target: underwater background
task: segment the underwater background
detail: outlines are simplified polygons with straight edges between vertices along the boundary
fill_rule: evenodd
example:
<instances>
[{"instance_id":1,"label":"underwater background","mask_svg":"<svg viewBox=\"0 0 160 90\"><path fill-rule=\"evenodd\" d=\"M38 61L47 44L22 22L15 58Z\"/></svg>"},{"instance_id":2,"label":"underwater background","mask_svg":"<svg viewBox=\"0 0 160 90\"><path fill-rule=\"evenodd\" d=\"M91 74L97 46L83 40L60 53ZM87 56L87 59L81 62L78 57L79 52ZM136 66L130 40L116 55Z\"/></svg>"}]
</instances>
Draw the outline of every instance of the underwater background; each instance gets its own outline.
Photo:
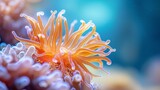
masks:
<instances>
[{"instance_id":1,"label":"underwater background","mask_svg":"<svg viewBox=\"0 0 160 90\"><path fill-rule=\"evenodd\" d=\"M160 0L43 0L36 3L30 3L29 9L28 11L30 16L36 16L36 12L43 11L46 15L42 18L47 21L47 20L50 15L50 10L57 10L58 12L63 9L67 10L64 16L68 18L67 19L69 24L75 20L79 21L78 22L75 27L77 29L80 24L79 20L83 19L87 22L91 19L96 26L96 30L100 35L103 40L111 40L110 46L116 48L116 52L111 54L109 57L112 61L112 65L105 67L110 74L108 76L106 75L107 79L104 79L103 83L99 80L96 81L103 84L108 84L108 87L114 87L116 88L111 90L121 90L115 87L128 87L129 85L133 85L133 83L138 84L133 87L138 87L138 89L132 89L135 90L160 90L160 33ZM123 81L123 79L127 79L124 85L117 86L124 82L119 82L118 85L116 80ZM127 86L127 81L132 83ZM108 83L114 83L111 85ZM31 12L32 9L34 13ZM1 30L0 33L4 31ZM128 78L131 79L132 80L128 80ZM112 77L109 79L107 78Z\"/></svg>"}]
</instances>

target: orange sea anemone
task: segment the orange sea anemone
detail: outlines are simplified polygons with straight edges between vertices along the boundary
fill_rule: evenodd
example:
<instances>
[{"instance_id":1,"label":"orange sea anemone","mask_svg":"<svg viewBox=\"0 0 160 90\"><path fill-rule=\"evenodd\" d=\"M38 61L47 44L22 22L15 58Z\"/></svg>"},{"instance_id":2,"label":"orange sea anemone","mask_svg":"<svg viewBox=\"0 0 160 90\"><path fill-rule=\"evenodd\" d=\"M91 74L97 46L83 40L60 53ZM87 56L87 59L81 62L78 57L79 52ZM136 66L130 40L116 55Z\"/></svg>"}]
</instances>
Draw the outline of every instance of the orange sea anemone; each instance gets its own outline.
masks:
<instances>
[{"instance_id":1,"label":"orange sea anemone","mask_svg":"<svg viewBox=\"0 0 160 90\"><path fill-rule=\"evenodd\" d=\"M37 53L35 56L37 57L37 61L41 63L48 62L50 65L59 69L64 73L62 74L67 74L66 71L68 72L72 72L76 70L80 71L83 79L86 73L90 74L91 76L95 75L90 72L85 65L88 65L96 69L103 69L103 64L102 60L108 61L107 62L107 64L111 64L111 62L107 57L110 53L115 51L115 49L113 49L108 45L110 42L109 40L105 41L101 40L99 35L96 31L96 27L92 21L87 22L86 24L82 19L81 21L81 25L77 31L73 32L73 27L74 29L75 22L74 21L71 25L70 29L69 31L67 20L66 18L61 15L65 13L65 10L61 10L57 17L57 19L55 15L57 11L53 11L46 25L44 26L40 16L44 14L43 12L38 12L37 14L38 20L36 20L31 17L26 15L21 15L23 16L28 20L32 27L26 26L27 31L30 39L25 39L18 36L16 34L13 30L13 33L14 37L18 40L25 43L27 45L32 45L36 47ZM91 63L94 62L98 62L100 66L95 66ZM63 24L64 23L65 34L63 37ZM87 34L84 33L89 31L86 30L91 30L88 28L92 28L92 30ZM58 67L55 66L58 65Z\"/></svg>"}]
</instances>

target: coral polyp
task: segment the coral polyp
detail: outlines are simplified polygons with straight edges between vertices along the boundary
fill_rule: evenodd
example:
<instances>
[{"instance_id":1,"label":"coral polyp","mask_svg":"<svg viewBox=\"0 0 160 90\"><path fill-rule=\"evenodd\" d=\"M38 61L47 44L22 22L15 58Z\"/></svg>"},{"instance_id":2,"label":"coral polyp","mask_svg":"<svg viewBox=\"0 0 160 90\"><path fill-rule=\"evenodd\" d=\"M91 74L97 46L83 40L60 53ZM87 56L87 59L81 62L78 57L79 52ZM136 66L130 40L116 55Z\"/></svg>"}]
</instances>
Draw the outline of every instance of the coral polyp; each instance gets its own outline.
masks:
<instances>
[{"instance_id":1,"label":"coral polyp","mask_svg":"<svg viewBox=\"0 0 160 90\"><path fill-rule=\"evenodd\" d=\"M33 18L27 15L23 14L22 16L26 18L31 25L31 27L27 26L25 28L27 29L28 35L30 39L25 39L18 36L14 31L12 32L15 38L20 41L25 43L26 47L31 45L36 47L37 53L33 56L35 56L37 61L41 63L45 63L45 62L49 63L52 67L52 69L58 69L60 70L66 75L72 76L74 71L77 69L82 76L82 80L85 80L85 75L88 74L91 76L98 76L93 74L87 69L86 65L88 65L95 69L98 69L103 70L103 64L102 60L106 60L107 64L111 64L111 62L109 58L106 57L110 54L110 53L115 51L115 49L113 49L108 45L110 42L109 40L105 41L102 41L99 35L96 31L96 27L95 24L90 21L86 24L82 19L81 21L81 25L78 30L74 32L74 29L75 21L72 23L70 28L70 30L68 25L67 20L64 16L61 15L65 13L65 10L61 10L58 14L56 18L56 12L58 11L54 11L50 12L52 13L46 25L44 25L42 20L41 17L44 13L43 12L39 12L37 13L38 21ZM96 66L91 63L94 62L98 62L100 66ZM63 25L65 30L65 35L63 35ZM89 32L88 35L84 33Z\"/></svg>"}]
</instances>

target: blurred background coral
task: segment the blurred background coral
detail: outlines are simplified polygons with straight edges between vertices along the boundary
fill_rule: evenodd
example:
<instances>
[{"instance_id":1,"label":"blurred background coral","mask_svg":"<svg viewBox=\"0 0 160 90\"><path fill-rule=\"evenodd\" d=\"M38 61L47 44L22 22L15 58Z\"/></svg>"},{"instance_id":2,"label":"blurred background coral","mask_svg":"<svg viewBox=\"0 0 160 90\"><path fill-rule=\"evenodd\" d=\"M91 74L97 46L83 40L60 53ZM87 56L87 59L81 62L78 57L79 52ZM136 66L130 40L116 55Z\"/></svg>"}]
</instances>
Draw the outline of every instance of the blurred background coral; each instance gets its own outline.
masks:
<instances>
[{"instance_id":1,"label":"blurred background coral","mask_svg":"<svg viewBox=\"0 0 160 90\"><path fill-rule=\"evenodd\" d=\"M26 14L29 14L33 16L36 15L35 12L40 11L44 11L48 17L44 17L44 19L50 17L50 10L55 10L59 11L65 8L66 12L65 17L67 17L68 22L70 23L75 19L79 21L83 18L87 23L90 19L95 23L97 27L97 31L101 36L102 40L111 39L111 46L117 50L116 53L111 54L109 57L112 61L112 66L106 66L107 70L111 74L107 75L102 74L102 80L96 81L108 85L104 87L110 90L160 90L160 46L160 1L158 0L100 0L41 0L41 2L33 3L29 3L29 6L25 10ZM0 27L0 32L1 42L7 39L6 43L15 43L11 39L7 40L11 36L4 28L2 31ZM23 33L19 35L22 35L25 37L25 31L17 31ZM78 23L75 28L78 29L79 23ZM122 87L122 89L116 89L116 87ZM4 33L5 31L7 35L5 37ZM127 83L124 86L123 83ZM133 89L127 89L131 87ZM18 22L19 19L15 21ZM116 80L116 82L111 82ZM104 78L106 78L104 82ZM117 84L121 84L118 86ZM1 26L1 20L0 23ZM8 29L8 24L7 27ZM23 30L25 29L20 29Z\"/></svg>"}]
</instances>

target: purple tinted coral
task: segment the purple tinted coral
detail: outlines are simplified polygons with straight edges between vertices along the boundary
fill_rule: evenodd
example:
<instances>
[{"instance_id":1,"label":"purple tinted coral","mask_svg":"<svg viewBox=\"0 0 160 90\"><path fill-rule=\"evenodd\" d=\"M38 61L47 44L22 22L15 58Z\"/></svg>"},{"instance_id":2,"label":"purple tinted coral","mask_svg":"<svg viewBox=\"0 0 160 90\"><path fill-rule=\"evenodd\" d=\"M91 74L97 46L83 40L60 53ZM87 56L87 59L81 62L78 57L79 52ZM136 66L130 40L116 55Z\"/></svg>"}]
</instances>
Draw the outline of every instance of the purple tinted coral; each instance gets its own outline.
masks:
<instances>
[{"instance_id":1,"label":"purple tinted coral","mask_svg":"<svg viewBox=\"0 0 160 90\"><path fill-rule=\"evenodd\" d=\"M69 83L64 81L61 71L56 70L52 71L51 72L49 64L45 63L41 64L37 63L35 63L32 57L32 56L35 52L35 48L32 46L31 46L27 48L21 43L19 43L15 46L12 46L8 45L0 51L0 90L20 90L24 89L29 90L69 90L71 86L70 87Z\"/></svg>"}]
</instances>

